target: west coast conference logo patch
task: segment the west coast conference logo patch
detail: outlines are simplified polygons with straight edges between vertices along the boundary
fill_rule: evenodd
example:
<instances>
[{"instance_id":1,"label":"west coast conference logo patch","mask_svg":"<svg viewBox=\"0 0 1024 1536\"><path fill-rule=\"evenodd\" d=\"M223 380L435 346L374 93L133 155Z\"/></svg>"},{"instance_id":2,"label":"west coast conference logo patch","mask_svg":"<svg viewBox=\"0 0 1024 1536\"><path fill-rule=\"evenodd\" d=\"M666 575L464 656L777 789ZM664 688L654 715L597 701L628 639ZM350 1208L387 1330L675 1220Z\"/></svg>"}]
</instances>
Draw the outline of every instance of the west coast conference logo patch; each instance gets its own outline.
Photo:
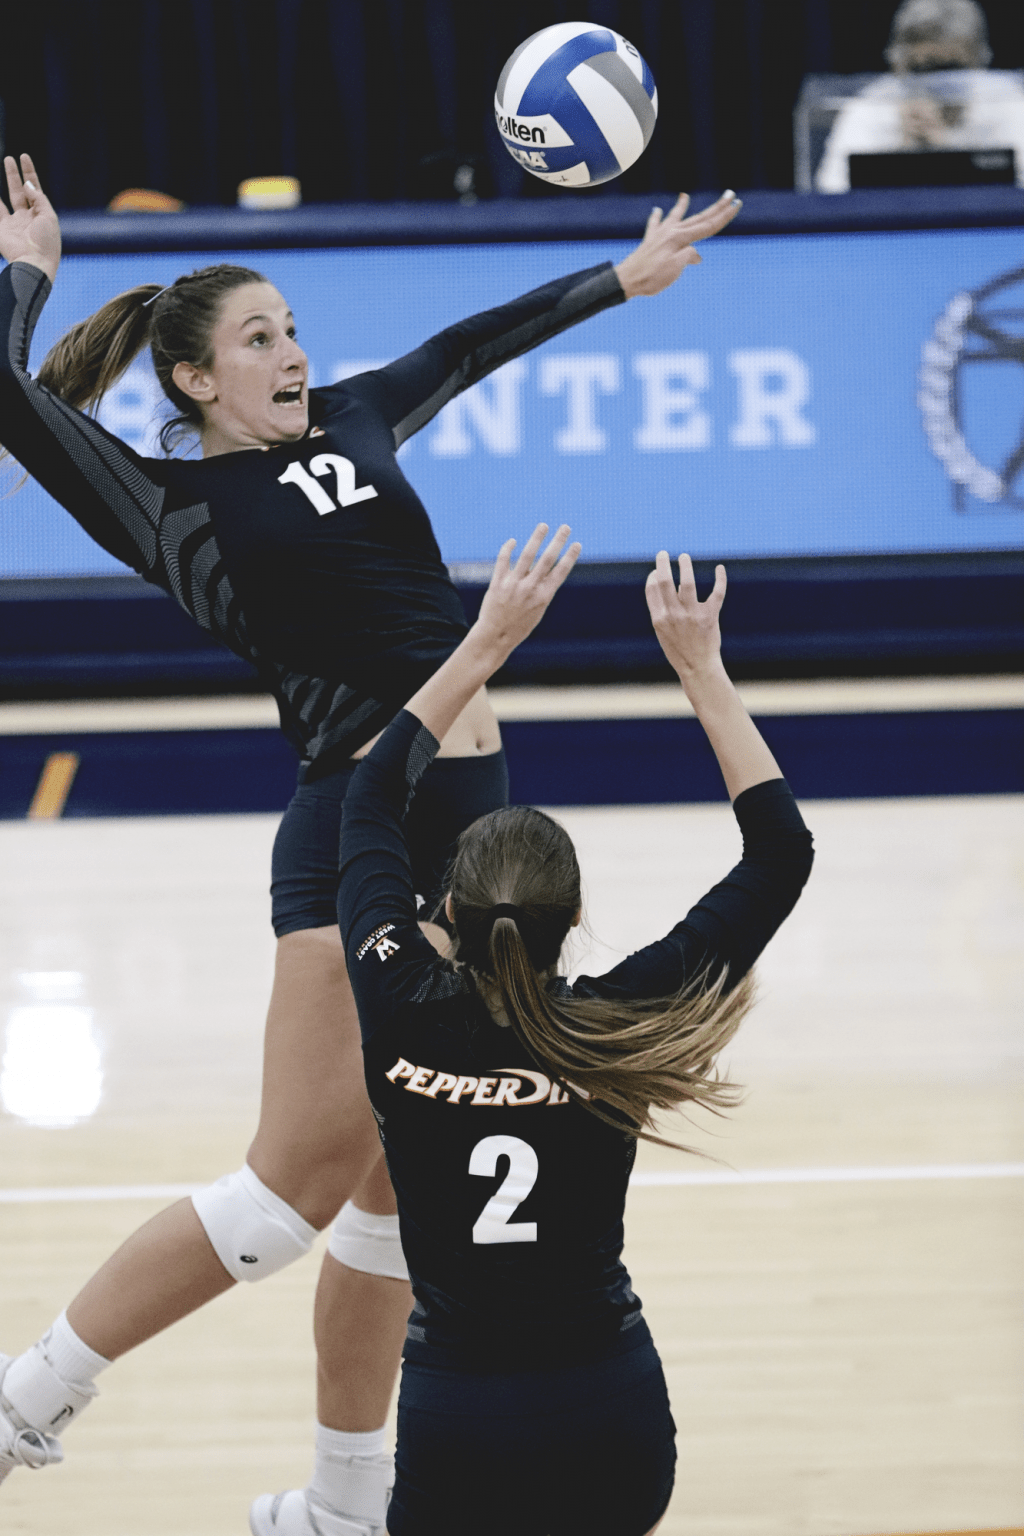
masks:
<instances>
[{"instance_id":1,"label":"west coast conference logo patch","mask_svg":"<svg viewBox=\"0 0 1024 1536\"><path fill-rule=\"evenodd\" d=\"M973 291L960 292L951 299L922 350L918 400L929 445L952 481L955 511L969 512L968 496L985 505L979 510L1024 509L1024 292L1024 267L998 277Z\"/></svg>"},{"instance_id":2,"label":"west coast conference logo patch","mask_svg":"<svg viewBox=\"0 0 1024 1536\"><path fill-rule=\"evenodd\" d=\"M360 945L357 950L357 960L362 960L371 950L375 952L381 961L386 961L392 953L397 952L401 947L397 942L385 936L395 930L395 923L385 923L373 931Z\"/></svg>"}]
</instances>

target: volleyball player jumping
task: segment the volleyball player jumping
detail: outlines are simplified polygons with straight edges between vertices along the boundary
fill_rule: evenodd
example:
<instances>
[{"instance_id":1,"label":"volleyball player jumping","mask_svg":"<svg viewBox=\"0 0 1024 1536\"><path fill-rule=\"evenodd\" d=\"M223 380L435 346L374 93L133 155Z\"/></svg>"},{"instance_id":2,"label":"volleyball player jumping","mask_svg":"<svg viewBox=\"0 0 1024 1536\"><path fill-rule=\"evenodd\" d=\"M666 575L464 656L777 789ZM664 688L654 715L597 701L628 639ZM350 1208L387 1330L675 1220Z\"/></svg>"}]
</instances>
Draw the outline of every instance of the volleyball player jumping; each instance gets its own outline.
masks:
<instances>
[{"instance_id":1,"label":"volleyball player jumping","mask_svg":"<svg viewBox=\"0 0 1024 1536\"><path fill-rule=\"evenodd\" d=\"M731 193L690 219L683 199L664 217L655 209L642 242L623 262L578 273L451 327L389 366L323 389L308 389L308 367L285 298L257 272L225 264L120 294L55 344L34 380L27 371L30 340L61 259L60 226L29 157L5 160L10 209L0 208L0 399L0 441L106 550L170 594L199 625L250 662L278 702L283 730L300 755L299 783L275 842L272 891L277 960L266 1031L261 1115L244 1167L149 1221L94 1275L38 1343L14 1359L0 1355L0 1481L17 1466L40 1467L62 1458L58 1435L93 1401L96 1375L115 1359L235 1284L264 1278L307 1252L317 1231L334 1222L316 1300L319 1427L310 1501L327 1536L362 1536L382 1530L391 1467L382 1440L410 1300L393 1200L362 1078L357 1021L336 922L337 852L341 806L357 757L461 640L466 622L424 508L395 460L396 448L460 392L510 359L626 298L662 291L699 258L692 243L718 233L739 211ZM432 907L453 840L466 825L507 800L506 772L496 720L481 690L453 721L421 786L407 830L417 891ZM86 414L147 345L162 387L178 413L162 432L164 452L191 429L202 444L202 459L142 458ZM305 1505L288 1532L306 1536L315 1529Z\"/></svg>"},{"instance_id":2,"label":"volleyball player jumping","mask_svg":"<svg viewBox=\"0 0 1024 1536\"><path fill-rule=\"evenodd\" d=\"M394 1536L646 1536L666 1512L674 1475L674 1432L661 1365L621 1258L624 1201L638 1135L652 1134L652 1112L695 1102L722 1109L736 1097L712 1065L751 1004L750 967L797 900L811 868L811 838L776 762L742 705L721 663L718 617L727 586L722 566L707 602L698 603L689 558L681 557L678 590L665 552L646 583L653 625L717 756L743 837L743 859L666 934L601 977L565 982L556 969L566 934L580 919L580 875L571 841L557 822L529 807L501 807L470 826L459 839L445 905L454 927L454 963L440 957L418 928L406 809L447 730L478 689L536 624L580 552L564 526L541 554L541 524L514 565L506 544L476 622L458 648L392 722L352 778L345 804L338 906L363 1038L366 1081L387 1156L416 1303L408 1327L399 1403L397 1477L386 1529ZM287 1529L288 1494L256 1503Z\"/></svg>"}]
</instances>

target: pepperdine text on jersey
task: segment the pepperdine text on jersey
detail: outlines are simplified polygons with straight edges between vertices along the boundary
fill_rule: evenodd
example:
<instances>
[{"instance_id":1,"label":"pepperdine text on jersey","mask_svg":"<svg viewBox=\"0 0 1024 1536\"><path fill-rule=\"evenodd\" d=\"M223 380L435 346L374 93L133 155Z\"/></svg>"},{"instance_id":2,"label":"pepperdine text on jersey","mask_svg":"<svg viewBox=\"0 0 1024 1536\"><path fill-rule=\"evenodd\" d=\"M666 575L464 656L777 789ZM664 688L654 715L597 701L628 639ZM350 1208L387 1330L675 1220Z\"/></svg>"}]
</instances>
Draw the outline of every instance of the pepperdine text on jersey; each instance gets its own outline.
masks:
<instances>
[{"instance_id":1,"label":"pepperdine text on jersey","mask_svg":"<svg viewBox=\"0 0 1024 1536\"><path fill-rule=\"evenodd\" d=\"M558 1084L539 1072L522 1068L498 1069L499 1073L513 1071L518 1075L477 1077L454 1074L427 1067L419 1067L400 1057L385 1075L397 1087L400 1079L409 1079L403 1083L405 1090L432 1099L443 1093L450 1104L459 1104L464 1096L472 1091L471 1105L522 1107L542 1104L559 1105L570 1102L569 1096ZM516 1097L524 1078L533 1084L533 1092L524 1097Z\"/></svg>"}]
</instances>

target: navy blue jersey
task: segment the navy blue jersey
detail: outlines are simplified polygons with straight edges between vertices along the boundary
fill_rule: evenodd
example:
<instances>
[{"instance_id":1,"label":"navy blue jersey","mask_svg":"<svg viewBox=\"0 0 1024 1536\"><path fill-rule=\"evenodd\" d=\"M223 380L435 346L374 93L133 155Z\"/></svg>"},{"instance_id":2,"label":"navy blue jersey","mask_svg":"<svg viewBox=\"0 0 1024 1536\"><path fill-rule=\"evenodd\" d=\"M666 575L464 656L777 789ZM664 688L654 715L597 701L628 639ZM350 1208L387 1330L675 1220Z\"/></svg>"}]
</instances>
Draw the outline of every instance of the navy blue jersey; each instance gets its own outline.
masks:
<instances>
[{"instance_id":1,"label":"navy blue jersey","mask_svg":"<svg viewBox=\"0 0 1024 1536\"><path fill-rule=\"evenodd\" d=\"M363 1035L366 1083L378 1121L398 1204L402 1238L416 1300L406 1351L412 1357L444 1351L482 1368L500 1370L597 1356L616 1349L641 1312L621 1258L625 1193L635 1153L635 1139L594 1117L573 1090L532 1060L513 1029L493 1021L469 972L441 959L420 930L402 821L415 786L438 746L414 716L403 710L356 771L344 802L339 917ZM633 999L671 995L705 970L712 979L728 965L730 985L741 978L793 906L811 868L811 839L785 781L777 778L745 791L734 806L744 839L743 859L665 937L628 958L604 976L555 981L565 996Z\"/></svg>"},{"instance_id":2,"label":"navy blue jersey","mask_svg":"<svg viewBox=\"0 0 1024 1536\"><path fill-rule=\"evenodd\" d=\"M466 629L462 604L442 560L426 510L395 459L396 449L456 395L510 359L625 298L615 271L608 264L553 282L505 305L460 322L383 368L310 393L310 430L300 442L191 461L141 457L86 415L43 388L26 371L31 336L51 287L38 268L17 262L0 272L0 441L104 549L171 594L202 627L254 665L277 700L285 735L318 772L331 772L376 734L457 645Z\"/></svg>"}]
</instances>

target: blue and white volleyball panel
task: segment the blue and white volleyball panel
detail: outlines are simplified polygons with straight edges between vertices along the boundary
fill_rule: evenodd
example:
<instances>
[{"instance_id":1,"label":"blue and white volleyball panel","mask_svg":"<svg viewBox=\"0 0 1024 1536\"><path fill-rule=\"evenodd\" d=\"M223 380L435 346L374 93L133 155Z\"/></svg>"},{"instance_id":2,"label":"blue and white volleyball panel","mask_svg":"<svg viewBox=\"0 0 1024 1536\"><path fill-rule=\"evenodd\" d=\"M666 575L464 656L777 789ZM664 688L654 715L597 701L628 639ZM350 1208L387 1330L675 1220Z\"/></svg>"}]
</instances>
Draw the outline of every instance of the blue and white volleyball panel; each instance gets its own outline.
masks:
<instances>
[{"instance_id":1,"label":"blue and white volleyball panel","mask_svg":"<svg viewBox=\"0 0 1024 1536\"><path fill-rule=\"evenodd\" d=\"M545 181L576 187L601 184L619 175L639 158L652 137L657 115L657 92L651 71L635 47L613 30L583 22L557 23L532 35L512 54L500 74L495 97L495 118L506 149L527 171Z\"/></svg>"}]
</instances>

